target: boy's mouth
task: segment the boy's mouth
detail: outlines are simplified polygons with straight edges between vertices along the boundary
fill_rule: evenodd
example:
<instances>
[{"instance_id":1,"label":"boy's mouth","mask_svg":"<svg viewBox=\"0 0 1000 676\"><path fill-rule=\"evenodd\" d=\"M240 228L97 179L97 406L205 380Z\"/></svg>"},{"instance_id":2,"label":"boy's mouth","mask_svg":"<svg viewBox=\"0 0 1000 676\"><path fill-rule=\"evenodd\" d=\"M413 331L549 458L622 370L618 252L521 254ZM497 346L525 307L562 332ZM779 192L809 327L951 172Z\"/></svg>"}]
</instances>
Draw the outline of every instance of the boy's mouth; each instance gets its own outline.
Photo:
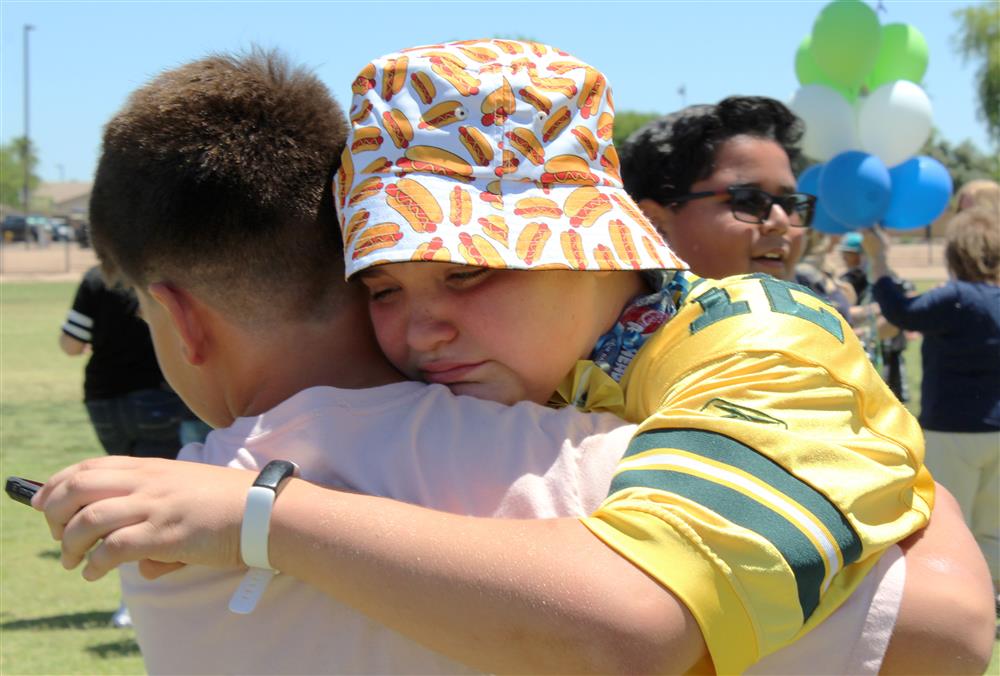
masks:
<instances>
[{"instance_id":1,"label":"boy's mouth","mask_svg":"<svg viewBox=\"0 0 1000 676\"><path fill-rule=\"evenodd\" d=\"M776 250L770 251L758 256L751 258L752 263L766 269L783 269L785 266L786 256L783 251Z\"/></svg>"},{"instance_id":2,"label":"boy's mouth","mask_svg":"<svg viewBox=\"0 0 1000 676\"><path fill-rule=\"evenodd\" d=\"M479 367L484 362L468 363L444 362L436 362L422 365L419 370L423 380L429 383L435 383L448 385L466 381L469 375Z\"/></svg>"}]
</instances>

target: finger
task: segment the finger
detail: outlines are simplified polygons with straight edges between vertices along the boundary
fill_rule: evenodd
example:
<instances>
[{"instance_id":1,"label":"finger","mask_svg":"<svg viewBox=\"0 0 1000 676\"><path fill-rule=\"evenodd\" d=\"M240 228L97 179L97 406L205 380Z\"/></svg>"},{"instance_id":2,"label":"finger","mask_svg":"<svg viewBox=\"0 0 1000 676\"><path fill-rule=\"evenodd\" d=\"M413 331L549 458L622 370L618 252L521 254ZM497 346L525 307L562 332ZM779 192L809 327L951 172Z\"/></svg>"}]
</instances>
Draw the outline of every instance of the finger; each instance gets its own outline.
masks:
<instances>
[{"instance_id":1,"label":"finger","mask_svg":"<svg viewBox=\"0 0 1000 676\"><path fill-rule=\"evenodd\" d=\"M61 563L67 569L75 568L99 540L110 537L120 529L145 521L148 515L148 510L144 501L126 497L117 497L95 501L85 505L71 517L62 534Z\"/></svg>"},{"instance_id":2,"label":"finger","mask_svg":"<svg viewBox=\"0 0 1000 676\"><path fill-rule=\"evenodd\" d=\"M132 467L126 467L121 469L98 466L94 468L82 468L66 477L53 486L44 500L43 506L52 537L57 540L62 540L67 525L79 511L91 503L128 494L133 491L139 476Z\"/></svg>"},{"instance_id":3,"label":"finger","mask_svg":"<svg viewBox=\"0 0 1000 676\"><path fill-rule=\"evenodd\" d=\"M50 476L32 499L32 505L37 509L44 510L48 499L54 489L60 484L79 471L86 461L85 461L66 467Z\"/></svg>"},{"instance_id":4,"label":"finger","mask_svg":"<svg viewBox=\"0 0 1000 676\"><path fill-rule=\"evenodd\" d=\"M39 509L45 510L48 499L55 490L73 477L83 472L98 470L123 469L133 469L136 465L136 459L129 456L103 456L90 458L65 468L50 476L32 500L32 505Z\"/></svg>"},{"instance_id":5,"label":"finger","mask_svg":"<svg viewBox=\"0 0 1000 676\"><path fill-rule=\"evenodd\" d=\"M140 560L138 566L140 573L145 579L154 580L173 571L178 570L186 566L187 564L180 562L169 563L147 559Z\"/></svg>"},{"instance_id":6,"label":"finger","mask_svg":"<svg viewBox=\"0 0 1000 676\"><path fill-rule=\"evenodd\" d=\"M102 542L93 549L87 557L87 563L82 572L83 577L89 581L97 580L123 563L131 561L156 560L164 557L157 557L159 542L155 536L156 528L146 520L119 528L107 535Z\"/></svg>"}]
</instances>

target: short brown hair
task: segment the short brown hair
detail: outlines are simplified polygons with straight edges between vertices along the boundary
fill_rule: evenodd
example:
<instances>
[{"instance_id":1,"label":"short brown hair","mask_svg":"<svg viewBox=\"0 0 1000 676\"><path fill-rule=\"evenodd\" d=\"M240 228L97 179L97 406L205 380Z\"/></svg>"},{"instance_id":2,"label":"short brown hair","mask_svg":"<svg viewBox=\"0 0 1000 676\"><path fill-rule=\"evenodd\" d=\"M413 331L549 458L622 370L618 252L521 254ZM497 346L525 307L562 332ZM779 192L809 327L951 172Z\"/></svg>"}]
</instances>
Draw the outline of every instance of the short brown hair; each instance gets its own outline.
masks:
<instances>
[{"instance_id":1,"label":"short brown hair","mask_svg":"<svg viewBox=\"0 0 1000 676\"><path fill-rule=\"evenodd\" d=\"M213 55L164 73L136 91L105 128L102 152L91 197L90 214L94 245L105 267L139 288L159 280L196 288L215 307L245 321L323 317L337 302L336 295L343 282L342 248L329 186L345 142L347 125L343 112L319 79L302 68L292 69L280 54L255 48L245 55Z\"/></svg>"},{"instance_id":2,"label":"short brown hair","mask_svg":"<svg viewBox=\"0 0 1000 676\"><path fill-rule=\"evenodd\" d=\"M990 207L976 207L971 209L961 211L949 221L945 255L949 268L956 278L962 281L996 283L1000 282L1000 213Z\"/></svg>"}]
</instances>

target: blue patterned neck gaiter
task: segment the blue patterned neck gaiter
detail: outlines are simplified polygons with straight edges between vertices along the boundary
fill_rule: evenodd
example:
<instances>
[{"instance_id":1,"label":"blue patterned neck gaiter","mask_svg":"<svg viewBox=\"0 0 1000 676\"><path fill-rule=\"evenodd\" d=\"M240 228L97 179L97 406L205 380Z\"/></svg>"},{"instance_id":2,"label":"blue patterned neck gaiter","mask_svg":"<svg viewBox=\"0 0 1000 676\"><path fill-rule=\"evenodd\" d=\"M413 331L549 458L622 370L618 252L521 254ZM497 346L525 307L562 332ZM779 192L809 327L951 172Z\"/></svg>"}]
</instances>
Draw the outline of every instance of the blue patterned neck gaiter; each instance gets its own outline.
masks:
<instances>
[{"instance_id":1,"label":"blue patterned neck gaiter","mask_svg":"<svg viewBox=\"0 0 1000 676\"><path fill-rule=\"evenodd\" d=\"M635 355L650 336L676 313L678 304L688 290L690 283L682 272L662 270L644 272L643 277L654 291L649 294L636 297L624 309L615 325L605 334L599 338L590 358L596 365L616 382L620 381L627 367Z\"/></svg>"}]
</instances>

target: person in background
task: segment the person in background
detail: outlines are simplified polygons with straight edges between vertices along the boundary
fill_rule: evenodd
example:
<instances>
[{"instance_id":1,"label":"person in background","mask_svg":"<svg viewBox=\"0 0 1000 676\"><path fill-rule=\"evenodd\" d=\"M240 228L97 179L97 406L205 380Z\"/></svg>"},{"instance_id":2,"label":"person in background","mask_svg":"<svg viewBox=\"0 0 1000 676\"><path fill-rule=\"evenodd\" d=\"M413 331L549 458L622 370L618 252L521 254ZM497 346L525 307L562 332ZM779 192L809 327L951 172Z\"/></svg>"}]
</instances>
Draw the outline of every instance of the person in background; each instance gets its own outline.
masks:
<instances>
[{"instance_id":1,"label":"person in background","mask_svg":"<svg viewBox=\"0 0 1000 676\"><path fill-rule=\"evenodd\" d=\"M790 165L798 155L803 123L783 103L766 97L731 96L716 104L693 105L647 123L628 138L621 149L622 177L626 189L677 254L699 275L716 278L739 274L766 273L783 280L796 281L796 269L805 252L807 227L815 204L815 197L796 192L796 181ZM812 269L805 285L829 301L855 326L878 309L873 303L858 309L849 306L844 286ZM886 348L885 369L879 369L897 397L905 401L905 384L901 369L900 338ZM864 341L873 363L882 354L874 349L877 341ZM860 260L848 267L864 281ZM898 332L883 322L879 327L885 337Z\"/></svg>"},{"instance_id":2,"label":"person in background","mask_svg":"<svg viewBox=\"0 0 1000 676\"><path fill-rule=\"evenodd\" d=\"M178 396L167 386L158 364L147 325L138 315L138 300L133 292L105 284L99 266L87 270L76 292L73 303L61 328L59 344L63 352L72 357L90 353L85 369L84 384L84 404L99 442L107 454L174 459L180 447L180 423L187 408ZM128 610L123 601L112 617L112 625L118 627L132 626Z\"/></svg>"},{"instance_id":3,"label":"person in background","mask_svg":"<svg viewBox=\"0 0 1000 676\"><path fill-rule=\"evenodd\" d=\"M770 203L766 219L757 216L767 201L759 189L774 186L784 197L795 194L791 160L800 154L797 144L802 132L801 121L781 102L763 97L734 96L714 105L694 105L652 121L633 134L621 149L622 173L625 187L675 250L701 276L726 276L762 272L806 286L834 305L846 319L855 296L833 274L824 261L834 240L776 216ZM735 180L747 188L743 193L730 194L726 201L693 199L689 194L711 193L707 190ZM809 199L796 197L802 208L811 211ZM728 143L741 135L747 143ZM794 202L785 202L781 209L794 208ZM753 200L766 200L756 207Z\"/></svg>"},{"instance_id":4,"label":"person in background","mask_svg":"<svg viewBox=\"0 0 1000 676\"><path fill-rule=\"evenodd\" d=\"M887 262L888 240L880 230L865 230L863 243L870 259L874 297L884 315L895 325L924 334L921 350L923 369L919 420L925 436L927 463L940 483L953 492L987 560L996 590L1000 565L1000 508L998 462L1000 458L1000 261L1000 215L995 208L981 207L962 210L949 221L945 255L951 279L944 285L912 298L891 275Z\"/></svg>"},{"instance_id":5,"label":"person in background","mask_svg":"<svg viewBox=\"0 0 1000 676\"><path fill-rule=\"evenodd\" d=\"M849 319L851 309L856 300L855 291L851 285L838 279L834 271L828 263L827 258L835 244L832 238L817 230L810 229L806 237L806 242L801 259L795 266L793 281L808 288L834 306L843 317Z\"/></svg>"},{"instance_id":6,"label":"person in background","mask_svg":"<svg viewBox=\"0 0 1000 676\"><path fill-rule=\"evenodd\" d=\"M699 276L715 278L752 273L765 273L784 280L793 279L794 267L802 255L805 231L814 207L815 197L797 192L791 161L798 156L803 123L781 102L761 96L732 96L716 104L693 105L647 123L628 138L620 150L622 179L626 190L675 251Z\"/></svg>"},{"instance_id":7,"label":"person in background","mask_svg":"<svg viewBox=\"0 0 1000 676\"><path fill-rule=\"evenodd\" d=\"M864 264L862 240L861 233L851 232L841 238L837 248L846 270L840 276L841 280L851 285L855 293L856 302L860 301L868 286L867 275Z\"/></svg>"},{"instance_id":8,"label":"person in background","mask_svg":"<svg viewBox=\"0 0 1000 676\"><path fill-rule=\"evenodd\" d=\"M978 206L991 209L994 214L1000 213L1000 184L995 181L986 179L977 179L965 183L956 195L955 206L956 213Z\"/></svg>"},{"instance_id":9,"label":"person in background","mask_svg":"<svg viewBox=\"0 0 1000 676\"><path fill-rule=\"evenodd\" d=\"M872 360L890 388L900 401L905 402L909 400L904 354L907 342L905 333L883 316L878 305L871 298L868 264L863 247L862 234L858 232L850 232L842 238L838 247L846 269L839 279L854 288L856 300L850 311L848 319ZM910 281L897 280L909 294L916 289Z\"/></svg>"}]
</instances>

